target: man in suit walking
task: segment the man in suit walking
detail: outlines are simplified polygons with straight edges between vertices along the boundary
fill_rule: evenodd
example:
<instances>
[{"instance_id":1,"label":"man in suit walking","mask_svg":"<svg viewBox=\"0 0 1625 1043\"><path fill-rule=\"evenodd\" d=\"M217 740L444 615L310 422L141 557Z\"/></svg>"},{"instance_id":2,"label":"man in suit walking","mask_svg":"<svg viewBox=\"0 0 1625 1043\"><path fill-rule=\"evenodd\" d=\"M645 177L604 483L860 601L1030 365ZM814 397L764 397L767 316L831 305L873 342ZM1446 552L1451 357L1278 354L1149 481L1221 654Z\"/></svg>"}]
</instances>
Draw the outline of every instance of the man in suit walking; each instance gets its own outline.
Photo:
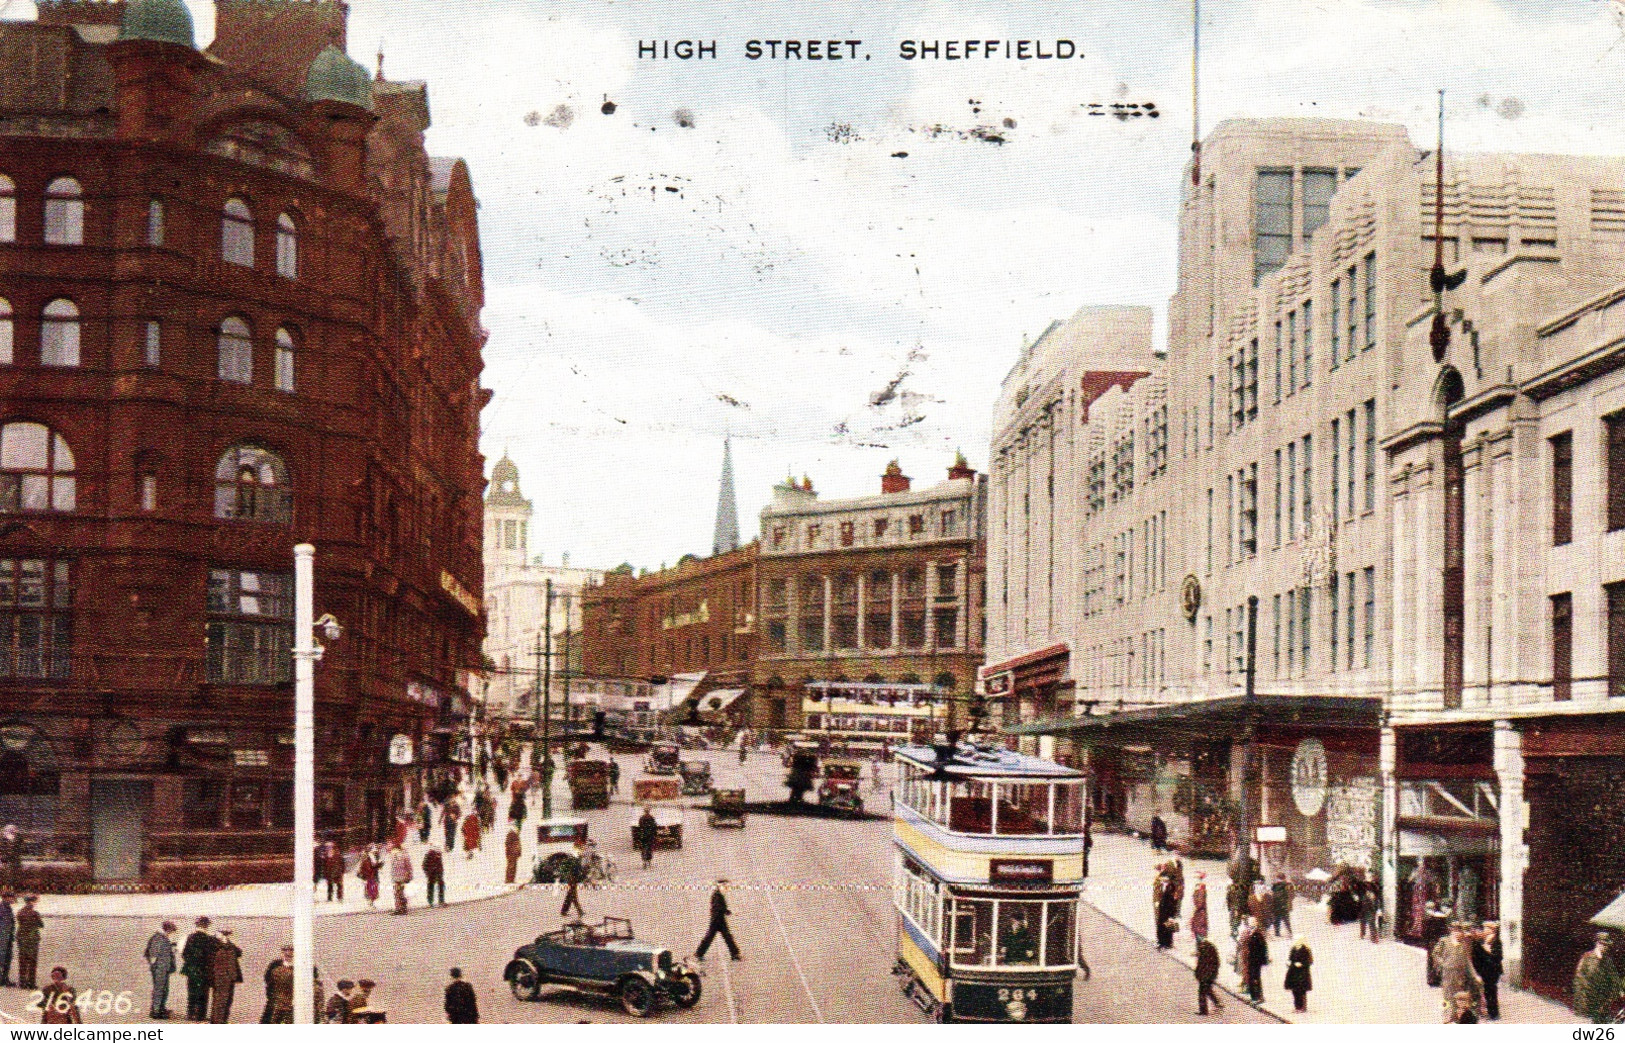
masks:
<instances>
[{"instance_id":1,"label":"man in suit walking","mask_svg":"<svg viewBox=\"0 0 1625 1043\"><path fill-rule=\"evenodd\" d=\"M176 929L175 923L162 922L161 930L151 935L144 952L144 957L149 966L152 984L152 994L149 1015L154 1020L168 1020L171 1016L167 1006L170 976L176 971L176 951L173 939Z\"/></svg>"},{"instance_id":2,"label":"man in suit walking","mask_svg":"<svg viewBox=\"0 0 1625 1043\"><path fill-rule=\"evenodd\" d=\"M451 980L444 990L444 1009L449 1023L458 1024L477 1024L479 1020L478 1006L476 993L470 984L463 980L460 968L452 967L449 972Z\"/></svg>"},{"instance_id":3,"label":"man in suit walking","mask_svg":"<svg viewBox=\"0 0 1625 1043\"><path fill-rule=\"evenodd\" d=\"M187 1001L187 1021L202 1022L208 1020L212 959L217 941L209 930L211 923L207 916L196 919L194 932L188 936L181 953L181 972L188 982Z\"/></svg>"},{"instance_id":4,"label":"man in suit walking","mask_svg":"<svg viewBox=\"0 0 1625 1043\"><path fill-rule=\"evenodd\" d=\"M33 989L37 987L36 978L39 950L44 921L35 907L39 897L31 894L25 896L23 907L15 916L18 969L18 988Z\"/></svg>"},{"instance_id":5,"label":"man in suit walking","mask_svg":"<svg viewBox=\"0 0 1625 1043\"><path fill-rule=\"evenodd\" d=\"M708 930L696 952L696 958L703 960L710 945L719 934L727 945L733 960L737 961L741 959L740 951L730 931L727 918L731 913L723 891L728 883L727 879L719 879L710 898L710 917Z\"/></svg>"}]
</instances>

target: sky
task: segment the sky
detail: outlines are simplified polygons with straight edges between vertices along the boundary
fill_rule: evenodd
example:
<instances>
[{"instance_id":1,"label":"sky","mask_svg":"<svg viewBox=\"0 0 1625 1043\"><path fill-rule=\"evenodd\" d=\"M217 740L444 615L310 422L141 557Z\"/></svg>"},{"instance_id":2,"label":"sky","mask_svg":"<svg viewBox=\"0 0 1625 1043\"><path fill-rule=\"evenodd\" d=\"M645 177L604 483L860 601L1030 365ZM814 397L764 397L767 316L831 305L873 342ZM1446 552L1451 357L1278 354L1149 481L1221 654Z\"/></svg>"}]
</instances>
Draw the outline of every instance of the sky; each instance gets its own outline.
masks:
<instances>
[{"instance_id":1,"label":"sky","mask_svg":"<svg viewBox=\"0 0 1625 1043\"><path fill-rule=\"evenodd\" d=\"M465 157L479 198L487 293L484 384L496 392L483 416L481 447L489 463L510 453L536 506L530 545L553 564L656 567L710 549L724 437L731 435L742 532L749 538L776 481L806 474L826 498L873 494L891 458L920 484L942 480L957 450L985 469L994 396L1025 341L1087 303L1154 307L1159 341L1174 280L1177 200L1192 134L1190 2L1092 0L1088 3L660 0L351 0L349 53L371 69L381 47L387 77L428 81L431 154ZM1615 0L1208 0L1202 6L1202 128L1229 117L1316 116L1400 121L1422 148L1433 144L1436 91L1443 87L1452 149L1621 154L1625 145L1617 92L1625 77L1625 7ZM1073 41L1081 57L1068 60L900 60L903 39ZM750 39L859 39L864 60L746 60ZM716 40L714 60L638 59L639 40ZM1091 116L1090 105L1154 104L1158 117ZM213 36L211 3L190 0L203 42Z\"/></svg>"}]
</instances>

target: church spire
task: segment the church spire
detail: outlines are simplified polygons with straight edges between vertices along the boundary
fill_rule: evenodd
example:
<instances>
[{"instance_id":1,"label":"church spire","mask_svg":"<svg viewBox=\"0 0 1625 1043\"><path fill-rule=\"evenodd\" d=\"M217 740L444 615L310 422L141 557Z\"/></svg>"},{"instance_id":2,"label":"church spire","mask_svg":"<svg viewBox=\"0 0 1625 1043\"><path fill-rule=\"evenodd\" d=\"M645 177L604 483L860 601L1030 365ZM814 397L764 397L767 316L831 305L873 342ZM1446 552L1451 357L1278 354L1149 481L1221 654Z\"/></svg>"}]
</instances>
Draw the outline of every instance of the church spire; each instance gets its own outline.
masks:
<instances>
[{"instance_id":1,"label":"church spire","mask_svg":"<svg viewBox=\"0 0 1625 1043\"><path fill-rule=\"evenodd\" d=\"M725 435L723 460L712 553L718 555L736 550L739 545L739 529L730 440Z\"/></svg>"}]
</instances>

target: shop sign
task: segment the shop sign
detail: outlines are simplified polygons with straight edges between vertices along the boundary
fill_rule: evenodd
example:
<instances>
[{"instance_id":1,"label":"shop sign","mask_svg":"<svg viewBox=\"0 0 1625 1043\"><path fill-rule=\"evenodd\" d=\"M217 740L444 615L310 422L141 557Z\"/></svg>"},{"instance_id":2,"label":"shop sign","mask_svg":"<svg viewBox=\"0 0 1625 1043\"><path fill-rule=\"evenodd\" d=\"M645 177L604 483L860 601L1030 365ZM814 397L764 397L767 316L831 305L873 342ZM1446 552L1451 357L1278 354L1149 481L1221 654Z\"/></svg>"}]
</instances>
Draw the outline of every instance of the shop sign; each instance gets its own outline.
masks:
<instances>
[{"instance_id":1,"label":"shop sign","mask_svg":"<svg viewBox=\"0 0 1625 1043\"><path fill-rule=\"evenodd\" d=\"M1286 826L1258 826L1256 830L1255 839L1257 843L1284 843L1288 841Z\"/></svg>"},{"instance_id":2,"label":"shop sign","mask_svg":"<svg viewBox=\"0 0 1625 1043\"><path fill-rule=\"evenodd\" d=\"M1188 574L1183 580L1180 590L1180 606L1188 621L1194 622L1202 603L1202 592L1200 582L1194 574Z\"/></svg>"},{"instance_id":3,"label":"shop sign","mask_svg":"<svg viewBox=\"0 0 1625 1043\"><path fill-rule=\"evenodd\" d=\"M989 861L989 877L990 883L1020 884L1053 882L1053 859L1008 859L994 858Z\"/></svg>"},{"instance_id":4,"label":"shop sign","mask_svg":"<svg viewBox=\"0 0 1625 1043\"><path fill-rule=\"evenodd\" d=\"M1306 817L1313 817L1319 814L1324 806L1327 793L1327 761L1325 747L1319 739L1308 738L1299 743L1293 757L1291 768L1291 782L1293 801L1298 811Z\"/></svg>"},{"instance_id":5,"label":"shop sign","mask_svg":"<svg viewBox=\"0 0 1625 1043\"><path fill-rule=\"evenodd\" d=\"M414 760L413 740L410 736L403 734L397 734L391 740L389 746L389 761L392 765L403 766L412 764Z\"/></svg>"},{"instance_id":6,"label":"shop sign","mask_svg":"<svg viewBox=\"0 0 1625 1043\"><path fill-rule=\"evenodd\" d=\"M442 570L440 574L440 585L443 591L461 606L472 616L477 618L480 614L481 603L448 571Z\"/></svg>"}]
</instances>

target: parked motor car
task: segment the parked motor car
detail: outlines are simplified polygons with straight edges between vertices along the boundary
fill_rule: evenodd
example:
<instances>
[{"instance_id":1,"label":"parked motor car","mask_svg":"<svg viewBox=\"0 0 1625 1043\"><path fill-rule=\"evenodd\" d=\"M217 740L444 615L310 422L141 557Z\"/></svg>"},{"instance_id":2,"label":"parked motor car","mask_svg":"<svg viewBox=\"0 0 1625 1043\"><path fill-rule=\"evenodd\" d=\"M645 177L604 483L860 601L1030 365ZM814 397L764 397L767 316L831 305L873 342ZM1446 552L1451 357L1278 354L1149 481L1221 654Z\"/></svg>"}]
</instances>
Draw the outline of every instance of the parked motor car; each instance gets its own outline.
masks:
<instances>
[{"instance_id":1,"label":"parked motor car","mask_svg":"<svg viewBox=\"0 0 1625 1043\"><path fill-rule=\"evenodd\" d=\"M557 985L618 999L627 1014L646 1018L666 1003L686 1010L698 1004L703 990L700 977L686 961L674 959L669 947L635 940L630 920L607 916L599 924L573 923L538 936L534 942L518 948L502 973L514 996L521 1001L537 1001L544 986Z\"/></svg>"},{"instance_id":2,"label":"parked motor car","mask_svg":"<svg viewBox=\"0 0 1625 1043\"><path fill-rule=\"evenodd\" d=\"M653 744L645 761L644 768L645 773L651 775L677 775L679 770L680 752L677 744L669 742L658 742Z\"/></svg>"},{"instance_id":3,"label":"parked motor car","mask_svg":"<svg viewBox=\"0 0 1625 1043\"><path fill-rule=\"evenodd\" d=\"M824 765L824 776L818 788L818 801L820 805L857 814L863 812L863 800L859 793L862 771L861 765L855 762L829 761Z\"/></svg>"}]
</instances>

